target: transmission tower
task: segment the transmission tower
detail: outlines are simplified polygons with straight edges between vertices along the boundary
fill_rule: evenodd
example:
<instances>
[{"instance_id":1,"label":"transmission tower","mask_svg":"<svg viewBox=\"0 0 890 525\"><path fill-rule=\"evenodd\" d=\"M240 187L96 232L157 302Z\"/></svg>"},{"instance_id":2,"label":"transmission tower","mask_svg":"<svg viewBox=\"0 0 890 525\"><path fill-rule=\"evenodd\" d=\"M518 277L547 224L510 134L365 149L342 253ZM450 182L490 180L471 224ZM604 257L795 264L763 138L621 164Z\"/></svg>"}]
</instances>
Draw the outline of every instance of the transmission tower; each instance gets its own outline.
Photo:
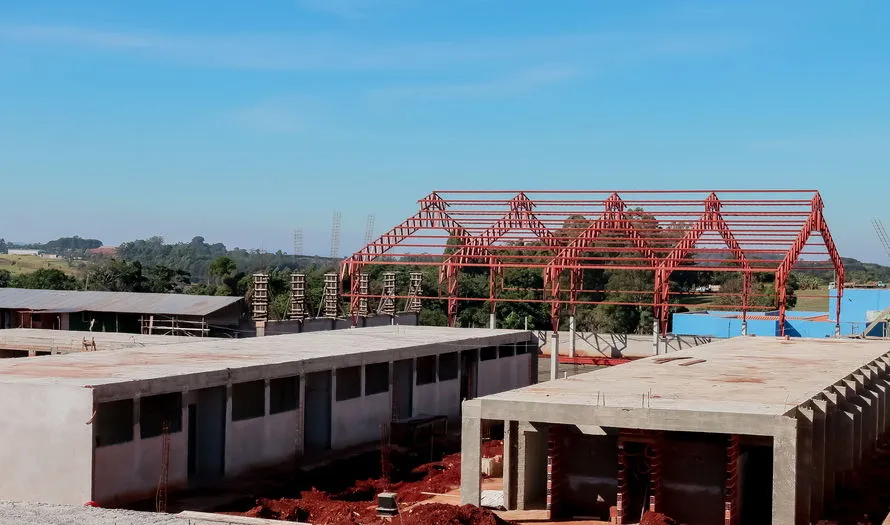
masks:
<instances>
[{"instance_id":1,"label":"transmission tower","mask_svg":"<svg viewBox=\"0 0 890 525\"><path fill-rule=\"evenodd\" d=\"M340 235L341 213L338 211L333 213L333 217L331 235L331 250L330 257L336 259L340 258Z\"/></svg>"},{"instance_id":2,"label":"transmission tower","mask_svg":"<svg viewBox=\"0 0 890 525\"><path fill-rule=\"evenodd\" d=\"M367 216L367 220L365 234L365 240L364 244L366 245L370 244L373 240L374 236L375 216L376 215L370 214Z\"/></svg>"},{"instance_id":3,"label":"transmission tower","mask_svg":"<svg viewBox=\"0 0 890 525\"><path fill-rule=\"evenodd\" d=\"M303 256L303 233L302 229L295 229L294 232L294 243L293 252L295 263L298 256Z\"/></svg>"},{"instance_id":4,"label":"transmission tower","mask_svg":"<svg viewBox=\"0 0 890 525\"><path fill-rule=\"evenodd\" d=\"M872 224L874 229L881 243L884 248L886 253L890 256L890 239L881 221L876 218L872 218Z\"/></svg>"}]
</instances>

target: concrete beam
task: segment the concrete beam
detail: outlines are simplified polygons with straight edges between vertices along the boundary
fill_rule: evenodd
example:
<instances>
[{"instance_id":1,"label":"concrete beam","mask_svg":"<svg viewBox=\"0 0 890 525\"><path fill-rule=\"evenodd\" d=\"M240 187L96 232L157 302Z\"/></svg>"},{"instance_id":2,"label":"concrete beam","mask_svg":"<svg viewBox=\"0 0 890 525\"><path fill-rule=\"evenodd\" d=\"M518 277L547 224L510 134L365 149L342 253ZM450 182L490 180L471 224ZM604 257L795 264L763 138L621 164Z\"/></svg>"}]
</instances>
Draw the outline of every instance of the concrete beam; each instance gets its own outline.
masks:
<instances>
[{"instance_id":1,"label":"concrete beam","mask_svg":"<svg viewBox=\"0 0 890 525\"><path fill-rule=\"evenodd\" d=\"M524 420L545 423L575 425L579 421L583 421L585 425L616 428L632 428L636 429L769 436L773 435L775 426L780 420L787 419L782 416L681 410L668 410L651 408L613 408L606 406L526 402L497 399L480 399L482 409L481 417L485 419L508 420Z\"/></svg>"}]
</instances>

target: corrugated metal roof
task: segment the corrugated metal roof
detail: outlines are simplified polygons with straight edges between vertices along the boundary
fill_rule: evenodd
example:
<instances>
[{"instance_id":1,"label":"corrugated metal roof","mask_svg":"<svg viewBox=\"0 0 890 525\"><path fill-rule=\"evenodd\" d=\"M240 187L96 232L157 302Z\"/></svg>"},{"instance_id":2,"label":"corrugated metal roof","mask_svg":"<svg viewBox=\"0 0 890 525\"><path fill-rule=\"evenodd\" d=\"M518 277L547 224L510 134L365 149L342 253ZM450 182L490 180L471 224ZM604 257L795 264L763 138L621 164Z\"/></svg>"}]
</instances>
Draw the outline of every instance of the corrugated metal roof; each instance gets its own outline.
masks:
<instances>
[{"instance_id":1,"label":"corrugated metal roof","mask_svg":"<svg viewBox=\"0 0 890 525\"><path fill-rule=\"evenodd\" d=\"M206 316L240 301L241 297L121 292L36 290L12 288L0 288L0 309L43 310L75 312L80 311L159 314L166 315Z\"/></svg>"}]
</instances>

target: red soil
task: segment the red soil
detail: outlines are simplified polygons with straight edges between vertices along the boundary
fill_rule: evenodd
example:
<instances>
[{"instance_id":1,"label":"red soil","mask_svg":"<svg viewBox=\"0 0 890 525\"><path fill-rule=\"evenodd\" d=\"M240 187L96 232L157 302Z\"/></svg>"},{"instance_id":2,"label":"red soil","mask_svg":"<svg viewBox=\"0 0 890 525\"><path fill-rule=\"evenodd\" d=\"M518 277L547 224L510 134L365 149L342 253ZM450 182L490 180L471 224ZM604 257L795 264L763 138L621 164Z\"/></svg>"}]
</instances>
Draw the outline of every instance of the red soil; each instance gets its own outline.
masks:
<instances>
[{"instance_id":1,"label":"red soil","mask_svg":"<svg viewBox=\"0 0 890 525\"><path fill-rule=\"evenodd\" d=\"M641 520L640 525L675 525L678 523L676 521L668 517L663 514L655 512L646 512Z\"/></svg>"},{"instance_id":2,"label":"red soil","mask_svg":"<svg viewBox=\"0 0 890 525\"><path fill-rule=\"evenodd\" d=\"M482 457L492 457L500 455L503 455L503 440L489 440L482 443L481 450Z\"/></svg>"},{"instance_id":3,"label":"red soil","mask_svg":"<svg viewBox=\"0 0 890 525\"><path fill-rule=\"evenodd\" d=\"M392 525L507 525L508 523L497 516L491 511L471 505L458 506L439 503L431 503L416 506L392 521Z\"/></svg>"},{"instance_id":4,"label":"red soil","mask_svg":"<svg viewBox=\"0 0 890 525\"><path fill-rule=\"evenodd\" d=\"M376 515L376 495L384 491L396 492L399 505L409 504L431 498L433 494L445 493L458 487L460 483L460 453L446 456L440 461L422 465L414 469L414 473L423 477L419 481L391 483L381 479L361 480L345 491L335 494L314 490L301 492L299 499L258 499L255 507L240 515L291 521L307 521L320 524L348 524L375 525L387 523L400 524L398 519L388 521ZM503 524L491 512L471 506L459 507L453 505L429 504L413 508L407 515L406 523L422 523L426 525L496 525Z\"/></svg>"}]
</instances>

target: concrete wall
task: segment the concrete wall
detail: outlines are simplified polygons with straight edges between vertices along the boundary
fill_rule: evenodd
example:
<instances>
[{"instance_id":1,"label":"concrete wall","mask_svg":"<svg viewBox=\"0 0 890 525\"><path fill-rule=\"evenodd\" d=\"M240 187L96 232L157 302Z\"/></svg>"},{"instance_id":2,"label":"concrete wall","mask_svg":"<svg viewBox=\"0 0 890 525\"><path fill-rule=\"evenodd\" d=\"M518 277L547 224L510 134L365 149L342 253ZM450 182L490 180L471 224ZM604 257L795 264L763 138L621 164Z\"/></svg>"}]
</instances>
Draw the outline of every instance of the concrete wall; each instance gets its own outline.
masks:
<instances>
[{"instance_id":1,"label":"concrete wall","mask_svg":"<svg viewBox=\"0 0 890 525\"><path fill-rule=\"evenodd\" d=\"M228 426L225 447L225 476L236 476L255 468L276 465L292 460L297 452L298 436L301 432L302 411L296 410L269 415L267 407L266 417L237 421L231 421Z\"/></svg>"},{"instance_id":2,"label":"concrete wall","mask_svg":"<svg viewBox=\"0 0 890 525\"><path fill-rule=\"evenodd\" d=\"M673 315L673 329L676 334L693 335L720 338L728 338L742 335L742 328L741 319L721 317L704 313L683 313ZM787 319L785 325L785 334L794 337L819 338L834 337L836 329L836 321L815 321L803 319ZM748 320L748 335L752 335L772 337L779 335L778 320L757 320ZM859 334L869 325L865 321L855 322L841 321L840 326L840 336ZM885 332L885 323L881 323L873 329L869 335L876 336L883 336ZM824 315L817 312L801 312L795 311L788 314L798 317Z\"/></svg>"},{"instance_id":3,"label":"concrete wall","mask_svg":"<svg viewBox=\"0 0 890 525\"><path fill-rule=\"evenodd\" d=\"M652 335L638 334L615 334L588 332L575 332L575 355L580 356L585 356L611 358L639 358L655 355ZM710 338L703 338L692 335L681 335L675 330L675 334L669 334L662 339L660 353L675 351L696 346L710 342ZM552 331L536 331L540 352L546 355L550 355L552 335ZM570 355L571 332L561 331L559 335L559 355Z\"/></svg>"},{"instance_id":4,"label":"concrete wall","mask_svg":"<svg viewBox=\"0 0 890 525\"><path fill-rule=\"evenodd\" d=\"M890 289L885 288L863 289L844 289L841 308L841 322L865 322L868 311L880 311L890 306ZM830 298L828 306L830 320L837 320L836 302L837 290L832 288L829 292Z\"/></svg>"},{"instance_id":5,"label":"concrete wall","mask_svg":"<svg viewBox=\"0 0 890 525\"><path fill-rule=\"evenodd\" d=\"M0 427L0 464L4 472L0 479L0 499L17 501L50 501L63 504L81 505L90 500L92 493L92 427L88 424L93 412L92 390L47 383L40 384L0 384L0 409L5 421Z\"/></svg>"},{"instance_id":6,"label":"concrete wall","mask_svg":"<svg viewBox=\"0 0 890 525\"><path fill-rule=\"evenodd\" d=\"M332 449L344 448L364 443L379 442L381 438L381 425L390 420L392 411L390 392L370 395L338 402L334 401L332 409L332 422L331 445ZM336 385L334 385L334 394L336 391Z\"/></svg>"},{"instance_id":7,"label":"concrete wall","mask_svg":"<svg viewBox=\"0 0 890 525\"><path fill-rule=\"evenodd\" d=\"M479 363L478 397L514 389L529 384L529 378L532 354L528 353L478 362Z\"/></svg>"},{"instance_id":8,"label":"concrete wall","mask_svg":"<svg viewBox=\"0 0 890 525\"><path fill-rule=\"evenodd\" d=\"M95 479L92 499L102 505L112 505L118 502L124 502L154 497L160 479L162 460L162 436L140 439L138 421L134 429L134 439L129 442L96 448L94 461ZM187 470L187 432L181 431L170 435L170 457L168 473L168 488L173 489L186 487L188 481ZM183 429L188 428L187 413L183 412Z\"/></svg>"},{"instance_id":9,"label":"concrete wall","mask_svg":"<svg viewBox=\"0 0 890 525\"><path fill-rule=\"evenodd\" d=\"M282 321L267 321L265 327L265 336L306 332L310 332L352 328L352 319L339 319L311 318L301 322L288 320ZM357 319L360 327L366 327L381 326L393 324L393 319L385 315ZM418 326L418 315L411 313L401 313L396 316L394 324L406 326ZM255 335L250 326L244 326L242 332L242 337Z\"/></svg>"},{"instance_id":10,"label":"concrete wall","mask_svg":"<svg viewBox=\"0 0 890 525\"><path fill-rule=\"evenodd\" d=\"M422 385L415 385L413 399L413 414L417 416L422 415L445 415L451 418L457 418L460 413L460 379L455 379Z\"/></svg>"}]
</instances>

